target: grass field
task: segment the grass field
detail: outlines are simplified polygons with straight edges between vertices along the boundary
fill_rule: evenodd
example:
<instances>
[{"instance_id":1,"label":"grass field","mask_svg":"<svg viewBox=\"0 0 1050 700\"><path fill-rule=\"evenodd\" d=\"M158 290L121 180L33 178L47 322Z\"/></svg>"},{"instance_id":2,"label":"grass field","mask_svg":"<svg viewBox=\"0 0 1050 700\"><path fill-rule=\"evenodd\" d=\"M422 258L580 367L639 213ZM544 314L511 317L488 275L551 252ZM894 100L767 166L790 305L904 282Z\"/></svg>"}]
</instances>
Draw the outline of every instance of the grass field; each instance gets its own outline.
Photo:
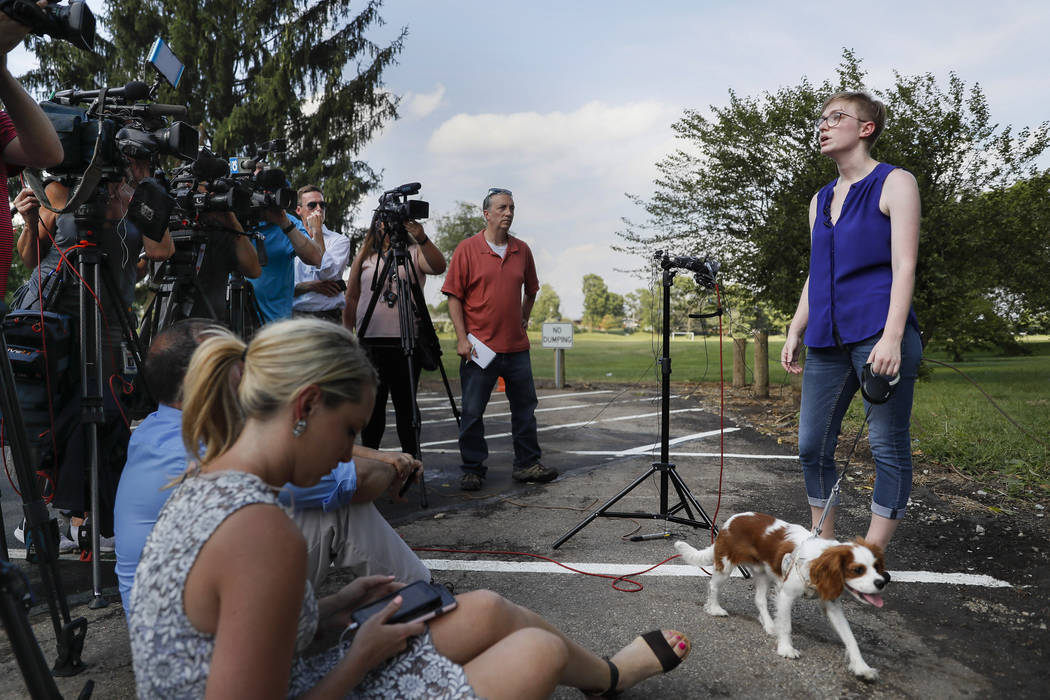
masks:
<instances>
[{"instance_id":1,"label":"grass field","mask_svg":"<svg viewBox=\"0 0 1050 700\"><path fill-rule=\"evenodd\" d=\"M935 363L925 363L929 371L917 386L912 423L912 434L917 464L927 461L949 466L985 484L1016 496L1050 497L1050 391L1050 338L1044 336L1025 339L1033 354L1007 357L973 352L965 361L951 364L967 376ZM595 333L576 333L574 347L565 351L567 383L640 383L659 386L660 337L638 333L631 335ZM672 383L718 383L720 371L718 339L697 337L693 340L677 338L671 344ZM533 373L539 379L554 379L554 350L541 348L538 333L531 333ZM769 374L772 392L787 384L788 376L778 363L783 338L772 337L769 344ZM458 360L453 337L443 336L444 362L450 377L458 377ZM726 383L732 382L732 340L726 339L721 346ZM859 426L863 414L857 399L846 420ZM748 343L747 381L752 382L753 344ZM1021 427L1016 427L982 394L981 389ZM928 358L945 362L947 357L933 351Z\"/></svg>"}]
</instances>

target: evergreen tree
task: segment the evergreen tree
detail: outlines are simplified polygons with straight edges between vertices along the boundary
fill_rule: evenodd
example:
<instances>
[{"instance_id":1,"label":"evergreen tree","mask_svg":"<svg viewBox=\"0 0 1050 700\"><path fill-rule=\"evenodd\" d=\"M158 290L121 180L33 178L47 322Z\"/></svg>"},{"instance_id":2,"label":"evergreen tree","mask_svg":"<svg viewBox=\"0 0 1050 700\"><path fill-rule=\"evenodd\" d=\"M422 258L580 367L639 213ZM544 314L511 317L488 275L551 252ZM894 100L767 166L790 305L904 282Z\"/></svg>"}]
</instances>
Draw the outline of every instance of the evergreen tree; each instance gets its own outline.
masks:
<instances>
[{"instance_id":1,"label":"evergreen tree","mask_svg":"<svg viewBox=\"0 0 1050 700\"><path fill-rule=\"evenodd\" d=\"M145 57L155 37L163 37L186 67L178 88L162 87L156 97L159 102L183 104L189 107L189 121L200 126L202 141L221 157L242 154L245 146L284 137L289 141L287 154L271 158L271 164L282 167L295 187L308 183L322 185L329 206L328 221L331 227L349 230L353 213L362 196L378 184L377 174L356 156L378 128L395 117L398 98L381 89L383 71L396 61L408 30L402 29L391 43L381 46L368 39L369 32L382 23L379 0L368 0L358 12L350 0L257 0L253 2L173 0L108 0L105 14L100 16L95 55L65 43L31 36L26 41L39 60L38 68L21 77L22 83L42 97L64 88L94 89L103 86L119 86L132 79L154 80L146 71Z\"/></svg>"}]
</instances>

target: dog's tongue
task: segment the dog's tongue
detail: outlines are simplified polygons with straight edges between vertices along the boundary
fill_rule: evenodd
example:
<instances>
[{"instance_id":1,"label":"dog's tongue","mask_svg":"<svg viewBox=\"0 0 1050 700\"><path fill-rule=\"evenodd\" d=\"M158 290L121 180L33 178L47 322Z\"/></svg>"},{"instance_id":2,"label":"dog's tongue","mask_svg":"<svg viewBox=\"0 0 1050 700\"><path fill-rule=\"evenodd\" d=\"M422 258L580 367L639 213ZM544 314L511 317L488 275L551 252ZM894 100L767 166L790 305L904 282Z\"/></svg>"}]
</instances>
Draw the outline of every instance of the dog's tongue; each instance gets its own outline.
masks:
<instances>
[{"instance_id":1,"label":"dog's tongue","mask_svg":"<svg viewBox=\"0 0 1050 700\"><path fill-rule=\"evenodd\" d=\"M874 606L878 608L883 608L884 602L881 596L877 595L862 593L863 598L868 602Z\"/></svg>"}]
</instances>

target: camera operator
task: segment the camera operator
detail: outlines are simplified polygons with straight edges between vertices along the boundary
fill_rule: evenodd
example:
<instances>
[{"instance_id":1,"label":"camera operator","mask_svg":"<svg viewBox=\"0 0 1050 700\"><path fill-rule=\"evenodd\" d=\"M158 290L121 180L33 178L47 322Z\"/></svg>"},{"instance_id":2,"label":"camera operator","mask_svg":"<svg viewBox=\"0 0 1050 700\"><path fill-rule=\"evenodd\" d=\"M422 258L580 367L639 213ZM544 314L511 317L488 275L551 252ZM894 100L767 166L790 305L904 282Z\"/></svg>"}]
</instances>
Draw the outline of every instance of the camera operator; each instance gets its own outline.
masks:
<instances>
[{"instance_id":1,"label":"camera operator","mask_svg":"<svg viewBox=\"0 0 1050 700\"><path fill-rule=\"evenodd\" d=\"M247 278L256 279L263 273L259 258L251 239L243 233L244 229L233 212L208 211L199 215L202 223L216 227L209 229L203 255L196 277L205 297L196 299L189 314L190 317L223 320L226 301L227 282L230 274L236 272Z\"/></svg>"},{"instance_id":2,"label":"camera operator","mask_svg":"<svg viewBox=\"0 0 1050 700\"><path fill-rule=\"evenodd\" d=\"M323 236L325 247L322 263L318 266L311 266L298 259L295 262L295 282L293 308L293 316L306 316L319 318L341 324L345 302L343 274L349 264L350 248L349 238L341 233L330 230L324 224L326 205L322 190L313 184L301 187L298 191L298 205L296 213L314 238L320 232Z\"/></svg>"},{"instance_id":3,"label":"camera operator","mask_svg":"<svg viewBox=\"0 0 1050 700\"><path fill-rule=\"evenodd\" d=\"M263 236L267 263L262 269L262 274L252 283L264 324L292 316L295 282L294 261L297 257L308 265L320 266L325 252L324 234L318 229L314 235L309 234L301 222L277 207L270 207L264 210L264 221L259 223L257 230ZM256 169L257 174L263 170L264 164L259 162Z\"/></svg>"},{"instance_id":4,"label":"camera operator","mask_svg":"<svg viewBox=\"0 0 1050 700\"><path fill-rule=\"evenodd\" d=\"M373 293L381 295L377 301L365 333L359 340L377 371L379 379L371 418L361 434L363 445L378 450L385 428L386 402L388 393L393 401L398 435L402 452L418 455L418 444L412 422L413 410L412 389L418 382L421 369L418 361L414 366L414 376L410 377L401 347L398 300L392 278L388 276L385 286ZM343 324L356 332L358 323L362 320L372 298L371 281L380 269L381 261L392 244L378 213L373 217L367 236L351 267L347 288ZM409 246L410 260L421 289L425 282L425 275L439 275L445 272L446 262L441 252L428 237L419 222L408 220L404 226L412 242Z\"/></svg>"},{"instance_id":5,"label":"camera operator","mask_svg":"<svg viewBox=\"0 0 1050 700\"><path fill-rule=\"evenodd\" d=\"M112 504L130 431L121 411L120 399L117 394L124 366L120 309L131 310L136 282L144 272L137 264L140 251L153 261L171 257L175 247L167 230L158 242L142 236L137 226L125 216L137 183L150 175L151 162L128 157L121 181L104 183L108 193L104 225L92 238L104 254L103 275L109 273L119 296L114 299L107 285L90 290L102 312L102 354L99 359L105 387L104 396L105 421L100 430L101 458L99 472L99 493L103 504L101 530L108 547L112 531ZM82 236L72 213L57 214L49 209L40 210L40 203L30 189L22 189L14 203L26 222L18 240L18 250L25 266L33 270L28 280L15 293L13 307L23 309L44 309L79 319L80 281L75 254L82 246ZM77 517L89 508L88 450L85 445L87 432L81 420L80 391L79 386L70 398L57 403L51 442L56 454L44 457L46 465L57 464L56 490L52 505ZM66 184L52 179L44 190L54 209L63 209L70 192ZM79 363L72 359L69 365L79 367Z\"/></svg>"},{"instance_id":6,"label":"camera operator","mask_svg":"<svg viewBox=\"0 0 1050 700\"><path fill-rule=\"evenodd\" d=\"M0 13L0 99L6 111L0 111L0 162L5 169L0 178L0 195L5 202L9 201L6 179L16 174L20 166L44 168L62 161L63 151L53 126L38 105L25 91L7 68L7 54L22 41L29 31L28 27L13 20L6 13ZM0 300L5 296L11 262L14 239L10 218L0 215ZM42 7L47 5L46 0L37 3Z\"/></svg>"}]
</instances>

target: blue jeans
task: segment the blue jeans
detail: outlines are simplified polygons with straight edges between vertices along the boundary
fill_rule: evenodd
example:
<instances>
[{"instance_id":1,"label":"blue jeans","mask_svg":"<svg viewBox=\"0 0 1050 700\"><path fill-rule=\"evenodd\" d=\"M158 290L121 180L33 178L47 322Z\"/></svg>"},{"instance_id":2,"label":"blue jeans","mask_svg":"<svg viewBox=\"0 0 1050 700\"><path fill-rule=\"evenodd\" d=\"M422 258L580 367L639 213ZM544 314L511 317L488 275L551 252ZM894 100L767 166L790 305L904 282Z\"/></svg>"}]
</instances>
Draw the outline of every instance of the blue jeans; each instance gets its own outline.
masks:
<instances>
[{"instance_id":1,"label":"blue jeans","mask_svg":"<svg viewBox=\"0 0 1050 700\"><path fill-rule=\"evenodd\" d=\"M537 434L537 425L534 413L538 402L532 375L528 350L512 353L499 353L484 370L475 363L461 360L460 373L462 392L462 412L460 425L459 442L463 471L484 476L487 469L483 463L489 455L484 432L483 413L499 377L503 377L510 406L514 453L513 469L526 468L538 462L541 455Z\"/></svg>"},{"instance_id":2,"label":"blue jeans","mask_svg":"<svg viewBox=\"0 0 1050 700\"><path fill-rule=\"evenodd\" d=\"M859 387L862 370L873 347L881 337L880 333L870 338L838 348L810 348L807 353L802 383L799 435L799 450L809 505L822 508L827 502L838 475L834 456L843 417ZM871 512L886 518L897 519L903 517L912 486L910 419L915 382L922 353L921 339L917 330L908 324L902 337L900 378L892 397L884 404L863 403L868 416L869 441L876 466Z\"/></svg>"}]
</instances>

